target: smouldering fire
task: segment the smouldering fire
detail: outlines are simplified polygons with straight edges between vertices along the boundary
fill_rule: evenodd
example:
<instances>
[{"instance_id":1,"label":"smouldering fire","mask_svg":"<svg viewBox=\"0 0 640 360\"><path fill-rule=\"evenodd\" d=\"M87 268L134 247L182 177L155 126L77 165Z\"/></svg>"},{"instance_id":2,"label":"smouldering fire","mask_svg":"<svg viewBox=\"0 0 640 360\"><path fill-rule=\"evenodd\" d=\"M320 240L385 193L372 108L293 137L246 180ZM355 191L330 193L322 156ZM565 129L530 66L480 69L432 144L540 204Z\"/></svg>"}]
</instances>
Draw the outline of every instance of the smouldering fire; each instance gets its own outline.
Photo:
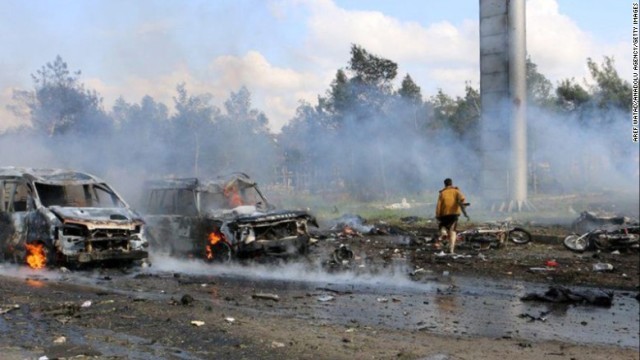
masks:
<instances>
[{"instance_id":1,"label":"smouldering fire","mask_svg":"<svg viewBox=\"0 0 640 360\"><path fill-rule=\"evenodd\" d=\"M25 244L27 252L26 261L29 266L34 269L40 269L46 267L46 255L43 243L36 243L34 244Z\"/></svg>"},{"instance_id":2,"label":"smouldering fire","mask_svg":"<svg viewBox=\"0 0 640 360\"><path fill-rule=\"evenodd\" d=\"M214 255L213 248L218 242L223 241L223 235L217 232L211 232L208 237L208 244L206 247L206 258L210 260L214 259Z\"/></svg>"}]
</instances>

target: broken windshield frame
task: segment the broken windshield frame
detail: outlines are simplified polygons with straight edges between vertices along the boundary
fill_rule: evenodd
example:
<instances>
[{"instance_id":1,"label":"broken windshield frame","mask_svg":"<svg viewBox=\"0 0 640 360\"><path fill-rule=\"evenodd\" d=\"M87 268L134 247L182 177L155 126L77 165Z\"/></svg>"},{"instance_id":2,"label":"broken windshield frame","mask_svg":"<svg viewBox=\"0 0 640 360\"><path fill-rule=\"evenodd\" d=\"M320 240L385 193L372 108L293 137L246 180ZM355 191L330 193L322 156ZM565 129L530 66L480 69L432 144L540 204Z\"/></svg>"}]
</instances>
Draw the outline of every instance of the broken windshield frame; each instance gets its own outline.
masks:
<instances>
[{"instance_id":1,"label":"broken windshield frame","mask_svg":"<svg viewBox=\"0 0 640 360\"><path fill-rule=\"evenodd\" d=\"M46 207L54 206L69 207L77 207L82 208L86 207L95 208L116 208L125 207L125 205L120 199L109 187L104 184L75 184L61 185L40 183L36 182L35 185L41 204Z\"/></svg>"}]
</instances>

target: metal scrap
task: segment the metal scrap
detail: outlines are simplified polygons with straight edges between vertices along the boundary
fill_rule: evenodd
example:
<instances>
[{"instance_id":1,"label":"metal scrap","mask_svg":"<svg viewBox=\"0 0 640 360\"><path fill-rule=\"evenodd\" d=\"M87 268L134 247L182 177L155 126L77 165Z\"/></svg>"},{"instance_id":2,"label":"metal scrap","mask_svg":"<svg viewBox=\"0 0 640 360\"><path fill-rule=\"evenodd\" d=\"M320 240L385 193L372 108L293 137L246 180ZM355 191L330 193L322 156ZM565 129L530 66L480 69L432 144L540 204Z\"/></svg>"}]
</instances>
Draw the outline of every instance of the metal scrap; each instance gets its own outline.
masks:
<instances>
[{"instance_id":1,"label":"metal scrap","mask_svg":"<svg viewBox=\"0 0 640 360\"><path fill-rule=\"evenodd\" d=\"M257 293L252 295L252 298L256 299L260 299L276 301L276 302L280 300L280 298L277 294L263 293Z\"/></svg>"}]
</instances>

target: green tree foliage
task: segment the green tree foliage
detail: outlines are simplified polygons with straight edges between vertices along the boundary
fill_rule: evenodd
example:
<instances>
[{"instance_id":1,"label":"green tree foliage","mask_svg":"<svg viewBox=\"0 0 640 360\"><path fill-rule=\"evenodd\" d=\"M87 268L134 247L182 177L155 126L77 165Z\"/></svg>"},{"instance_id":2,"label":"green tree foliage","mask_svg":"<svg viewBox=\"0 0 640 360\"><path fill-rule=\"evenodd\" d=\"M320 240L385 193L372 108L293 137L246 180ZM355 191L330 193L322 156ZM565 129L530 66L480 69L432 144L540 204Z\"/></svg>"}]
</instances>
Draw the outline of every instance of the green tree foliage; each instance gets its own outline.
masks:
<instances>
[{"instance_id":1,"label":"green tree foliage","mask_svg":"<svg viewBox=\"0 0 640 360\"><path fill-rule=\"evenodd\" d=\"M603 63L599 65L590 58L587 59L587 63L591 77L596 82L592 89L593 98L599 108L608 109L616 108L622 110L630 111L631 107L631 84L627 81L621 79L614 65L614 59L611 57L604 57Z\"/></svg>"},{"instance_id":2,"label":"green tree foliage","mask_svg":"<svg viewBox=\"0 0 640 360\"><path fill-rule=\"evenodd\" d=\"M321 101L320 103L324 109L337 115L342 114L348 110L353 99L352 94L349 88L349 79L343 70L339 69L336 74L335 78L332 82L326 98Z\"/></svg>"},{"instance_id":3,"label":"green tree foliage","mask_svg":"<svg viewBox=\"0 0 640 360\"><path fill-rule=\"evenodd\" d=\"M577 111L581 109L590 101L592 97L584 87L579 84L573 79L563 79L558 85L556 89L557 103L561 111L570 112Z\"/></svg>"},{"instance_id":4,"label":"green tree foliage","mask_svg":"<svg viewBox=\"0 0 640 360\"><path fill-rule=\"evenodd\" d=\"M469 135L476 133L481 111L480 104L480 92L467 84L465 87L465 96L453 98L446 94L441 90L429 100L432 107L432 119L430 123L430 128L432 131L445 130L454 132L458 137L463 138Z\"/></svg>"},{"instance_id":5,"label":"green tree foliage","mask_svg":"<svg viewBox=\"0 0 640 360\"><path fill-rule=\"evenodd\" d=\"M561 80L556 89L557 103L560 111L579 119L584 123L592 126L605 125L609 124L619 116L617 112L628 112L631 108L631 85L620 77L615 69L613 57L605 57L601 65L594 62L591 58L586 59L591 78L589 82L585 79L584 86L580 85L574 78Z\"/></svg>"},{"instance_id":6,"label":"green tree foliage","mask_svg":"<svg viewBox=\"0 0 640 360\"><path fill-rule=\"evenodd\" d=\"M109 133L112 129L112 123L101 108L102 100L95 91L85 89L79 79L81 71L70 72L67 63L58 55L53 62L48 63L35 73L31 75L34 83L34 91L24 91L18 90L14 92L14 99L20 104L15 107L26 106L33 127L38 131L51 137L69 132L87 133L92 132Z\"/></svg>"},{"instance_id":7,"label":"green tree foliage","mask_svg":"<svg viewBox=\"0 0 640 360\"><path fill-rule=\"evenodd\" d=\"M414 81L408 73L402 80L401 86L397 93L404 100L409 103L416 105L420 105L422 102L422 96L421 89Z\"/></svg>"},{"instance_id":8,"label":"green tree foliage","mask_svg":"<svg viewBox=\"0 0 640 360\"><path fill-rule=\"evenodd\" d=\"M554 102L552 90L553 86L550 80L549 80L542 74L538 71L538 67L531 59L529 55L526 60L526 70L527 92L529 102L533 105L544 108L552 107Z\"/></svg>"},{"instance_id":9,"label":"green tree foliage","mask_svg":"<svg viewBox=\"0 0 640 360\"><path fill-rule=\"evenodd\" d=\"M171 117L173 145L177 147L174 155L178 159L170 160L181 173L192 174L199 177L201 169L201 158L203 153L207 155L208 151L207 145L211 145L206 141L213 133L213 119L220 111L211 104L212 97L208 94L190 95L187 91L184 83L177 86L177 95L174 99L176 114Z\"/></svg>"},{"instance_id":10,"label":"green tree foliage","mask_svg":"<svg viewBox=\"0 0 640 360\"><path fill-rule=\"evenodd\" d=\"M166 169L166 159L167 151L174 148L166 145L172 141L168 137L171 132L167 106L155 101L151 96L144 96L139 104L129 104L121 97L116 100L111 112L111 116L118 125L117 137L131 145L119 148L121 157L136 159L135 166L145 169L149 173L157 173L162 174Z\"/></svg>"},{"instance_id":11,"label":"green tree foliage","mask_svg":"<svg viewBox=\"0 0 640 360\"><path fill-rule=\"evenodd\" d=\"M216 150L218 154L215 166L219 172L245 171L251 173L260 180L271 180L276 166L275 161L280 159L277 155L277 145L273 136L270 132L268 126L268 119L264 113L252 107L251 94L247 88L243 86L236 92L231 92L228 99L224 103L225 112L216 117L216 132L213 137L213 141L219 145ZM238 163L247 168L238 169Z\"/></svg>"},{"instance_id":12,"label":"green tree foliage","mask_svg":"<svg viewBox=\"0 0 640 360\"><path fill-rule=\"evenodd\" d=\"M354 80L365 85L381 88L388 87L390 82L397 76L397 63L368 53L365 49L358 45L352 44L351 49L351 58L349 62L349 68L354 74Z\"/></svg>"}]
</instances>

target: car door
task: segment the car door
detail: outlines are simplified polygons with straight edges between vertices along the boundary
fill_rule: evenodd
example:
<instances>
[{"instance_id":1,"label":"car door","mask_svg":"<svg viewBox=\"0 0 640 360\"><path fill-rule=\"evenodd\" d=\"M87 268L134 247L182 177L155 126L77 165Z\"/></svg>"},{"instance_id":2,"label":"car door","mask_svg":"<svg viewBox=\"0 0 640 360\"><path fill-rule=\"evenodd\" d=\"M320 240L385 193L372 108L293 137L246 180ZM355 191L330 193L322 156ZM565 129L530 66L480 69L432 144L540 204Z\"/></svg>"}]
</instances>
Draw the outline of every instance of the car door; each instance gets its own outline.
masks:
<instances>
[{"instance_id":1,"label":"car door","mask_svg":"<svg viewBox=\"0 0 640 360\"><path fill-rule=\"evenodd\" d=\"M32 192L24 179L17 177L0 178L0 250L3 258L9 258L13 257L17 261L24 256L24 244L27 238L27 217L29 213L34 211Z\"/></svg>"}]
</instances>

